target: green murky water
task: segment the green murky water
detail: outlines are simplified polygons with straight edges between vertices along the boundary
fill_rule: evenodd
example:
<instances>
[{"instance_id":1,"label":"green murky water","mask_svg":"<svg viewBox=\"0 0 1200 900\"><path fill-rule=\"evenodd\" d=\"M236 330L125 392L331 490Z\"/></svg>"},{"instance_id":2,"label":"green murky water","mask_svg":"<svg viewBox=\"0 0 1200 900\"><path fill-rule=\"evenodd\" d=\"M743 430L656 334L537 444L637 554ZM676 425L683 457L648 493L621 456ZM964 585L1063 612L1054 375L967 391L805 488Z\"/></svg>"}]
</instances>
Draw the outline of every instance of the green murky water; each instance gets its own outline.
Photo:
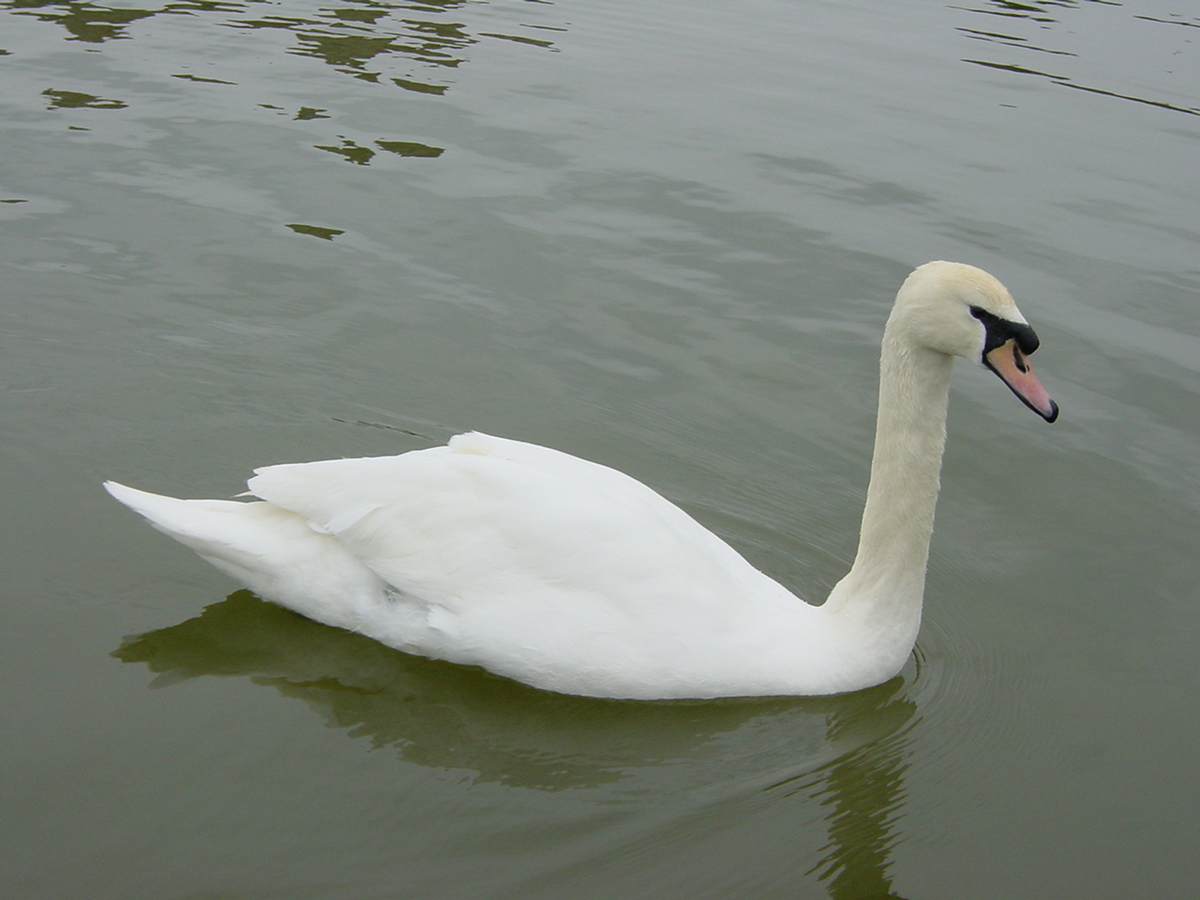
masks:
<instances>
[{"instance_id":1,"label":"green murky water","mask_svg":"<svg viewBox=\"0 0 1200 900\"><path fill-rule=\"evenodd\" d=\"M0 494L4 499L2 627L4 896L48 898L412 898L1193 897L1200 876L1197 541L1200 518L1200 270L1197 266L1200 17L1183 2L755 3L178 1L155 7L3 0L0 12ZM1064 413L1045 426L983 372L959 366L919 651L896 682L843 698L662 704L600 702L542 694L469 669L412 658L263 604L111 502L98 487L108 477L182 496L231 496L261 463L406 451L472 428L550 444L626 470L673 498L802 595L819 598L847 567L866 485L878 337L894 290L912 265L936 257L976 263L1004 280L1042 336L1039 371Z\"/></svg>"}]
</instances>

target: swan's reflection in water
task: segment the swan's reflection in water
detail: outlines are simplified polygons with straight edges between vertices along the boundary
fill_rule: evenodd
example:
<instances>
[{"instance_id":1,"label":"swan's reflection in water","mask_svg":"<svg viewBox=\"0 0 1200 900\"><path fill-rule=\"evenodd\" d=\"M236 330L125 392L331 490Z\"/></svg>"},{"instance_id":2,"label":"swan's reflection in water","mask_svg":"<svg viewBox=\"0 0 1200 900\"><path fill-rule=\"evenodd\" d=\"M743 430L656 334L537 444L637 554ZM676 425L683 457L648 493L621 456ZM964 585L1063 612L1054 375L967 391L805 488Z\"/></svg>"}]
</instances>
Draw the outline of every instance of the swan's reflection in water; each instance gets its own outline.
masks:
<instances>
[{"instance_id":1,"label":"swan's reflection in water","mask_svg":"<svg viewBox=\"0 0 1200 900\"><path fill-rule=\"evenodd\" d=\"M654 797L689 792L702 808L768 793L820 804L829 838L813 870L835 898L893 897L887 872L904 800L903 779L916 706L904 676L870 690L836 697L654 702L597 700L546 693L470 668L406 655L361 636L315 623L240 590L186 622L127 639L112 655L125 662L142 662L157 674L156 687L203 675L239 675L306 702L332 726L421 766L462 773L468 779L548 792L576 789L602 790L602 801L654 802Z\"/></svg>"},{"instance_id":2,"label":"swan's reflection in water","mask_svg":"<svg viewBox=\"0 0 1200 900\"><path fill-rule=\"evenodd\" d=\"M895 898L888 875L890 852L900 839L896 832L905 797L904 782L910 739L909 727L916 709L915 703L880 694L878 699L883 702L865 715L882 719L871 723L876 734L887 720L896 727L883 737L860 745L814 773L819 779L810 792L830 808L827 817L829 840L821 849L822 860L813 870L828 887L833 898ZM833 716L830 725L831 734L844 727L855 728L855 721ZM861 709L854 718L864 715Z\"/></svg>"}]
</instances>

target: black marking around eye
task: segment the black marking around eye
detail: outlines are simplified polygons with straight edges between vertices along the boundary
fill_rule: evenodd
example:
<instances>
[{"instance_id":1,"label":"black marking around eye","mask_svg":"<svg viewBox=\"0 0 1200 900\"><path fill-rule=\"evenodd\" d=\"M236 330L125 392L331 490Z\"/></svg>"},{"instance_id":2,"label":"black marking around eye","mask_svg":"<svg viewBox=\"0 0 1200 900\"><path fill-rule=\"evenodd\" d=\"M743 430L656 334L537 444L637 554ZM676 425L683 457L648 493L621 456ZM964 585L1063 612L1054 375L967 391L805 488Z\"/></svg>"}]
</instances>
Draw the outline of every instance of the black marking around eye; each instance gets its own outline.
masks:
<instances>
[{"instance_id":1,"label":"black marking around eye","mask_svg":"<svg viewBox=\"0 0 1200 900\"><path fill-rule=\"evenodd\" d=\"M1013 338L1021 352L1027 355L1036 351L1040 342L1035 332L1029 325L1004 319L977 306L970 306L971 314L982 322L985 328L985 343L983 351L984 355Z\"/></svg>"}]
</instances>

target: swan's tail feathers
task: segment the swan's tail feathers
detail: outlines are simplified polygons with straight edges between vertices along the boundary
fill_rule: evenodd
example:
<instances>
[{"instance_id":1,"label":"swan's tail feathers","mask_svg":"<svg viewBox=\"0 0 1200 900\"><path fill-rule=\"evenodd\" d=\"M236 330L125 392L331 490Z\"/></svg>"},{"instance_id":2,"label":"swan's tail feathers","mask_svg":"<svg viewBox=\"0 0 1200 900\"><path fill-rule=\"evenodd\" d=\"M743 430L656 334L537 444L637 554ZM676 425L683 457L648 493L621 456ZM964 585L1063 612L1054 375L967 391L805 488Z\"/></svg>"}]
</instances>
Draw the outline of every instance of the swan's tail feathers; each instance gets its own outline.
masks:
<instances>
[{"instance_id":1,"label":"swan's tail feathers","mask_svg":"<svg viewBox=\"0 0 1200 900\"><path fill-rule=\"evenodd\" d=\"M154 527L195 551L209 563L266 599L275 601L321 622L356 629L364 604L371 604L386 594L386 585L359 560L351 555L334 537L315 532L301 516L266 502L178 499L142 491L110 481L103 486L116 499L147 519Z\"/></svg>"},{"instance_id":2,"label":"swan's tail feathers","mask_svg":"<svg viewBox=\"0 0 1200 900\"><path fill-rule=\"evenodd\" d=\"M157 529L181 542L207 559L214 557L231 563L238 562L246 563L270 555L269 546L272 542L272 534L262 528L260 510L254 509L258 504L213 500L183 500L142 491L110 481L104 484L105 489L116 499L144 517Z\"/></svg>"}]
</instances>

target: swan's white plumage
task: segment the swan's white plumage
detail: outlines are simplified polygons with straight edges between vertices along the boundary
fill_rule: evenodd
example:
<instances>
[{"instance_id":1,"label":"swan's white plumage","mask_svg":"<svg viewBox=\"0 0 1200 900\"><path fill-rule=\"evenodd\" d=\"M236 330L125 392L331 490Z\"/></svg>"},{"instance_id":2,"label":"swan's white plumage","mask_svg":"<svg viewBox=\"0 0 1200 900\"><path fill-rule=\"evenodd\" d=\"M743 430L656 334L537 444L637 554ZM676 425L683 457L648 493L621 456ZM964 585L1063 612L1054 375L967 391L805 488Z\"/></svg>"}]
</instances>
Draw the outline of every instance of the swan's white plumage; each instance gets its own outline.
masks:
<instances>
[{"instance_id":1,"label":"swan's white plumage","mask_svg":"<svg viewBox=\"0 0 1200 900\"><path fill-rule=\"evenodd\" d=\"M356 630L408 652L479 666L539 687L584 695L645 698L832 693L875 684L897 673L915 640L941 448L949 361L945 348L906 365L922 388L889 395L887 339L874 482L876 514L869 494L863 541L873 528L885 534L882 553L862 545L855 567L822 607L809 606L745 561L735 550L672 503L624 473L545 447L473 433L460 435L444 446L383 458L333 460L260 468L248 484L257 501L175 500L108 483L113 496L259 594L325 623ZM932 301L939 317L966 307L947 283L956 275L984 283L992 308L1013 322L1025 322L999 283L969 266L936 270L934 282L958 304ZM967 355L983 346L982 325L967 315L949 350ZM890 434L881 433L891 401L906 407ZM879 500L889 480L893 489L915 496ZM910 290L913 301L930 302L927 290ZM922 314L914 331L932 326Z\"/></svg>"}]
</instances>

